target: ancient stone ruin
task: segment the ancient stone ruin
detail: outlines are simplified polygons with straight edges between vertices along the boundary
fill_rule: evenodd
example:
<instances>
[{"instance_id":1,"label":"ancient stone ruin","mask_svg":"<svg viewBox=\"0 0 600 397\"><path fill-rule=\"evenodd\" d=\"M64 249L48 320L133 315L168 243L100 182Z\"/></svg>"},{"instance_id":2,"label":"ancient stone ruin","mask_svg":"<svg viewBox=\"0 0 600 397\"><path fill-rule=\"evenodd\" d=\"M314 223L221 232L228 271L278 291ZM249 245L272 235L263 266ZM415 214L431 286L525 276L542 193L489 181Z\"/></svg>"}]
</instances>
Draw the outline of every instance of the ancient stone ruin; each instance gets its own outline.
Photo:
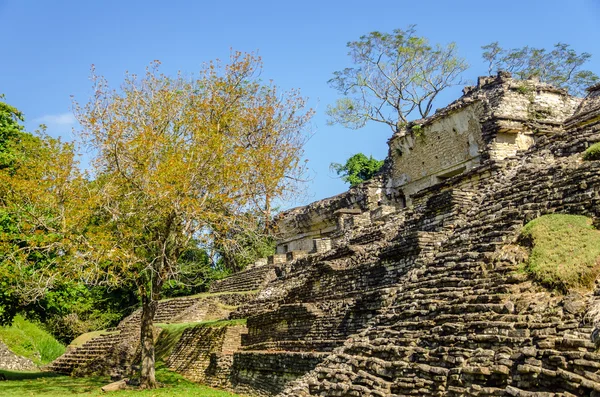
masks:
<instances>
[{"instance_id":1,"label":"ancient stone ruin","mask_svg":"<svg viewBox=\"0 0 600 397\"><path fill-rule=\"evenodd\" d=\"M580 214L600 220L600 161L583 161L582 152L600 140L600 86L592 87L584 100L572 97L565 92L535 81L519 81L502 72L498 76L480 78L476 87L467 87L462 97L430 117L413 123L389 140L389 154L382 174L342 194L282 213L277 222L281 236L275 255L213 285L210 294L161 302L155 323L200 323L185 329L164 356L166 364L191 379L249 395L322 396L600 396L600 355L596 346L600 307L600 285L596 291L573 291L565 295L550 292L518 271L522 258L510 250L525 222L550 213ZM70 351L51 366L52 370L70 373L79 369L125 368L135 361L135 338L140 316L135 313L116 329ZM218 318L244 321L205 322Z\"/></svg>"}]
</instances>

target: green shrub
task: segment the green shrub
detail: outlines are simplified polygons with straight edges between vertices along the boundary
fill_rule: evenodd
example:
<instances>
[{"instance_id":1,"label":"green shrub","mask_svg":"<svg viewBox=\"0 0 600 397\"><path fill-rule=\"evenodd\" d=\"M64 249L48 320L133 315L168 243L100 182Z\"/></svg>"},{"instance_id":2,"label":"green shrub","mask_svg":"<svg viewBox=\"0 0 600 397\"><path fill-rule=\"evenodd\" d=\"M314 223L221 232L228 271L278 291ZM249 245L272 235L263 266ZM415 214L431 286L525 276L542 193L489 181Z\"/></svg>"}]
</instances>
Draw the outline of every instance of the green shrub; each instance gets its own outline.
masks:
<instances>
[{"instance_id":1,"label":"green shrub","mask_svg":"<svg viewBox=\"0 0 600 397\"><path fill-rule=\"evenodd\" d=\"M541 216L525 225L521 234L521 242L530 247L531 251L523 269L537 281L548 288L565 292L571 289L591 289L597 277L600 273L600 232L592 226L592 219L582 216L559 214Z\"/></svg>"},{"instance_id":2,"label":"green shrub","mask_svg":"<svg viewBox=\"0 0 600 397\"><path fill-rule=\"evenodd\" d=\"M583 159L587 161L600 160L600 142L597 142L585 150L584 154L583 155Z\"/></svg>"}]
</instances>

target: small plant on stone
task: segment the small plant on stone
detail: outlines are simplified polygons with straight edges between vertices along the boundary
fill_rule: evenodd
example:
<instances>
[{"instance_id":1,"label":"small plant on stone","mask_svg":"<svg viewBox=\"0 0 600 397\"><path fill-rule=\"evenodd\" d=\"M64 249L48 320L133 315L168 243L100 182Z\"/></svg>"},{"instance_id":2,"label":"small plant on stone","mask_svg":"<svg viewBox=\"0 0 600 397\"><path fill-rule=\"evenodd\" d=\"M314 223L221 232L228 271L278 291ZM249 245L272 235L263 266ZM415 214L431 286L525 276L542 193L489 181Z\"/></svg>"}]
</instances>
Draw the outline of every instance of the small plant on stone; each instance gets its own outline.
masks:
<instances>
[{"instance_id":1,"label":"small plant on stone","mask_svg":"<svg viewBox=\"0 0 600 397\"><path fill-rule=\"evenodd\" d=\"M419 124L416 124L411 127L411 130L415 137L424 141L425 139L424 131L423 127Z\"/></svg>"},{"instance_id":2,"label":"small plant on stone","mask_svg":"<svg viewBox=\"0 0 600 397\"><path fill-rule=\"evenodd\" d=\"M600 142L597 142L585 150L585 151L583 155L583 159L587 161L591 161L600 160Z\"/></svg>"}]
</instances>

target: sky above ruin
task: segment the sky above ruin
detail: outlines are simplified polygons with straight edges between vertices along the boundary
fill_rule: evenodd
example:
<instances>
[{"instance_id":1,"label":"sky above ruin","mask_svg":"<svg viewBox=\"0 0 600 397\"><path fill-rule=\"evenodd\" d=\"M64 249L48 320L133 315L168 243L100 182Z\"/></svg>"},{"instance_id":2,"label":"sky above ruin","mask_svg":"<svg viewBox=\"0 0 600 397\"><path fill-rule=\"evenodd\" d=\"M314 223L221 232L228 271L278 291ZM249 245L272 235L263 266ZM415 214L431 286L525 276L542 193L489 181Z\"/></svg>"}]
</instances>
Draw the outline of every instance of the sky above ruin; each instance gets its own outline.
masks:
<instances>
[{"instance_id":1,"label":"sky above ruin","mask_svg":"<svg viewBox=\"0 0 600 397\"><path fill-rule=\"evenodd\" d=\"M326 107L337 99L337 93L326 84L334 71L352 66L347 53L346 43L375 30L387 32L416 23L418 34L429 38L432 43L457 42L460 54L472 65L463 77L472 82L488 71L481 57L481 46L497 40L505 48L529 46L550 48L557 42L569 43L578 52L586 51L594 55L586 67L600 75L600 0L507 0L499 2L463 1L425 1L383 0L372 2L350 0L340 1L187 1L119 0L85 1L0 0L0 34L3 39L0 67L0 92L6 95L6 101L25 113L27 130L32 131L41 123L47 124L50 135L72 139L71 129L77 125L71 111L71 94L82 103L91 95L91 84L88 78L91 64L116 88L127 71L140 74L153 59L162 61L162 71L168 74L198 72L202 63L219 58L227 61L231 49L246 52L258 52L264 63L262 77L285 89L299 88L316 112L312 125L313 134L305 147L310 173L305 195L295 202L285 203L282 207L296 206L343 192L348 188L328 167L331 162L342 163L353 154L360 152L382 159L387 155L387 139L392 135L389 127L370 124L359 130L327 125ZM460 96L461 86L446 90L434 107L442 107Z\"/></svg>"}]
</instances>

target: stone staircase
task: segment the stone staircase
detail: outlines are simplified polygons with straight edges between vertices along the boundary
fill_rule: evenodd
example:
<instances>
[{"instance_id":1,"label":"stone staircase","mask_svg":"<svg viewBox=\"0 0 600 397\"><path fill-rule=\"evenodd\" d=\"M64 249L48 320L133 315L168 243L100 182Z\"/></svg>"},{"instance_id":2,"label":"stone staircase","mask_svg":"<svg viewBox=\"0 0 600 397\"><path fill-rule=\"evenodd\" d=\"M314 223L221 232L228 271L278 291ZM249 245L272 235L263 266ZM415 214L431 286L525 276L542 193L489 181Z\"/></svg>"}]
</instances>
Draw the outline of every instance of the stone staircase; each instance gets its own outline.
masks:
<instances>
[{"instance_id":1,"label":"stone staircase","mask_svg":"<svg viewBox=\"0 0 600 397\"><path fill-rule=\"evenodd\" d=\"M263 265L263 266L252 268L235 274L227 278L213 283L210 288L210 293L225 292L233 292L254 291L259 289L270 280L275 277L275 266L271 265Z\"/></svg>"},{"instance_id":2,"label":"stone staircase","mask_svg":"<svg viewBox=\"0 0 600 397\"><path fill-rule=\"evenodd\" d=\"M80 346L71 348L64 354L46 367L47 371L67 374L90 371L118 372L130 366L138 353L137 348L139 341L139 327L141 316L141 310L138 310L120 322L115 331L96 337ZM228 316L232 306L239 305L241 301L252 299L253 294L222 293L213 295L207 294L196 296L171 299L160 301L153 321L157 323L183 323L197 321L212 320Z\"/></svg>"},{"instance_id":3,"label":"stone staircase","mask_svg":"<svg viewBox=\"0 0 600 397\"><path fill-rule=\"evenodd\" d=\"M121 338L120 331L116 331L108 334L101 335L86 342L81 346L74 348L69 348L66 353L61 356L46 367L45 370L52 372L70 375L74 369L87 364L92 361L105 356L107 352L113 348L118 343Z\"/></svg>"}]
</instances>

